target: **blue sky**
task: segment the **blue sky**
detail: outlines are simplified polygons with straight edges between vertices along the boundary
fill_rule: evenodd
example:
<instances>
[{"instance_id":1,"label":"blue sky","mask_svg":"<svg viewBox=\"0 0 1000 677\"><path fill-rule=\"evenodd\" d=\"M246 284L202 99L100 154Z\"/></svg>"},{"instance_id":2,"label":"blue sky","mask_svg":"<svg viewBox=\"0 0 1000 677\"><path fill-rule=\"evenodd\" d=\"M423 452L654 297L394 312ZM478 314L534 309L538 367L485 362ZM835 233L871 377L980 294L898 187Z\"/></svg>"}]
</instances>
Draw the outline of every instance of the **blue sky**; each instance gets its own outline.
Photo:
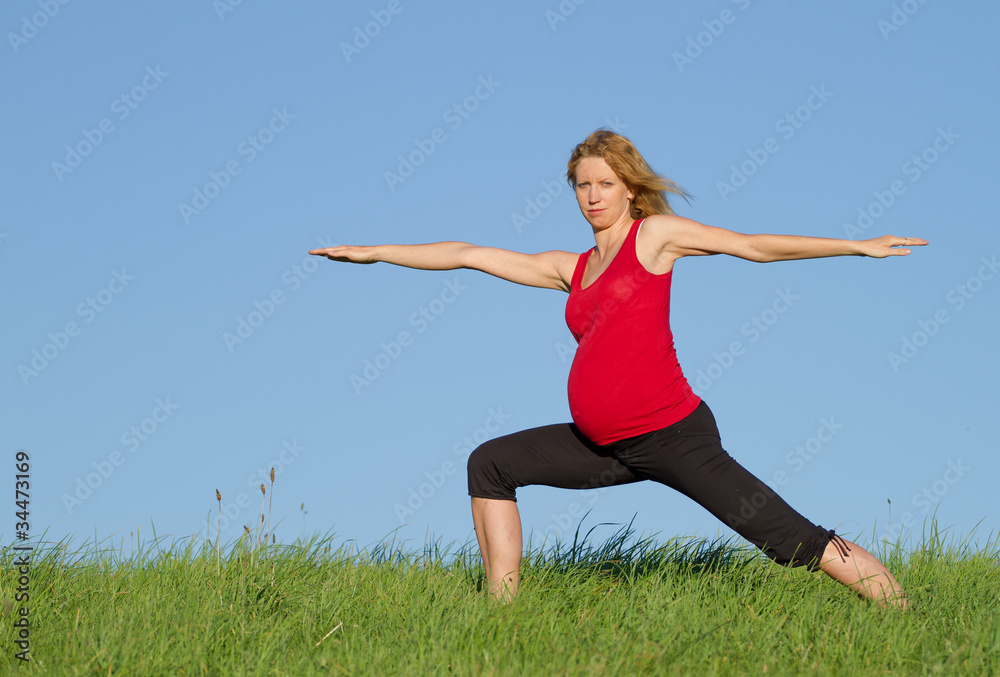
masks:
<instances>
[{"instance_id":1,"label":"blue sky","mask_svg":"<svg viewBox=\"0 0 1000 677\"><path fill-rule=\"evenodd\" d=\"M571 148L600 126L629 135L653 167L685 187L696 199L674 204L681 215L740 231L855 238L891 234L926 238L932 244L900 259L842 258L760 265L723 256L681 260L675 268L672 322L682 368L716 414L726 449L811 520L862 540L914 534L933 514L957 536L995 534L1000 525L992 484L1000 472L995 431L1000 243L992 201L999 172L997 5L985 2L766 3L750 0L691 3L523 2L442 6L420 2L111 4L16 0L2 9L4 106L0 259L4 325L0 425L13 486L15 451L30 453L30 533L50 539L128 538L134 532L181 537L217 532L216 488L223 495L225 542L259 519L260 480L276 467L271 520L280 541L320 532L363 547L391 536L417 550L430 538L457 545L473 539L464 468L468 452L486 438L569 419L565 384L575 344L563 320L564 293L514 285L475 271L419 271L387 265L353 266L307 256L320 245L463 241L527 252L590 249L595 241L563 179ZM588 525L634 521L641 533L715 538L732 534L700 507L659 485L648 483L596 492L530 487L518 492L525 532L536 542L571 536L585 511ZM14 509L0 533L14 536Z\"/></svg>"}]
</instances>

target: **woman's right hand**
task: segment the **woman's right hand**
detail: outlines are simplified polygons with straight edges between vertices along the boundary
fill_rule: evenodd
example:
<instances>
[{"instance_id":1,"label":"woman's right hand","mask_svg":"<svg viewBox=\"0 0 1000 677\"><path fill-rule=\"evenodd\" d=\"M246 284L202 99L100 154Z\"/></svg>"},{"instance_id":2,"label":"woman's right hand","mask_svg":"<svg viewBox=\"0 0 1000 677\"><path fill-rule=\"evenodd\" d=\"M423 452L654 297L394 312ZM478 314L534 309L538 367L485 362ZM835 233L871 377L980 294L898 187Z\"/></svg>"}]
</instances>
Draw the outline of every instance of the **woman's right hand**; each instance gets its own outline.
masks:
<instances>
[{"instance_id":1,"label":"woman's right hand","mask_svg":"<svg viewBox=\"0 0 1000 677\"><path fill-rule=\"evenodd\" d=\"M369 246L339 245L339 246L310 250L309 254L313 255L324 256L333 261L347 262L363 264L369 264L377 262L375 255L375 246Z\"/></svg>"}]
</instances>

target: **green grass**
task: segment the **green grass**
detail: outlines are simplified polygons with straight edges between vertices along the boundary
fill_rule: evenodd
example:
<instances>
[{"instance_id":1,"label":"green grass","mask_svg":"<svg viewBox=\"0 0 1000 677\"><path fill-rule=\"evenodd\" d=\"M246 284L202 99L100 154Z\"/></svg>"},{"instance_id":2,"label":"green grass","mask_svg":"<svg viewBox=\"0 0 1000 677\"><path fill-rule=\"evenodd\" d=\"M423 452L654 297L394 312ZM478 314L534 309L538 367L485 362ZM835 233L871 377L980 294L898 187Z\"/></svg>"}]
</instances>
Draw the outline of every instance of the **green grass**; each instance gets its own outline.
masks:
<instances>
[{"instance_id":1,"label":"green grass","mask_svg":"<svg viewBox=\"0 0 1000 677\"><path fill-rule=\"evenodd\" d=\"M433 541L416 554L385 543L359 553L323 537L299 544L252 548L247 538L218 554L213 546L158 545L142 552L96 544L72 552L67 544L38 544L32 561L30 610L32 663L23 666L14 657L14 610L4 606L0 660L3 672L79 675L295 675L318 674L383 675L457 674L461 675L690 674L748 675L1000 674L1000 548L993 538L985 546L949 545L933 526L920 545L907 552L894 547L875 548L908 591L915 608L907 612L881 610L820 574L772 565L750 549L727 542L681 539L660 542L635 537L626 526L600 545L585 539L532 552L524 558L520 594L511 606L499 605L482 590L482 570L474 544L450 552ZM0 598L11 601L18 580L11 549L0 556Z\"/></svg>"}]
</instances>

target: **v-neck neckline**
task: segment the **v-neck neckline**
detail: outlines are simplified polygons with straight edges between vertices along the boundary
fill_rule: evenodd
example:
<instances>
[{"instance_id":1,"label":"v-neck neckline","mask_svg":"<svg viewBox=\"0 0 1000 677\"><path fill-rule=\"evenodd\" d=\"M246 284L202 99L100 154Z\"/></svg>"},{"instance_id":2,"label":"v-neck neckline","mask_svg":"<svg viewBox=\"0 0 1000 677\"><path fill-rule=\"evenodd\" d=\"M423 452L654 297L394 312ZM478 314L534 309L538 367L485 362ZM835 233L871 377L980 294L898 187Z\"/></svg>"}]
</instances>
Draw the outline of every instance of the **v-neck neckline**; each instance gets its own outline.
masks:
<instances>
[{"instance_id":1,"label":"v-neck neckline","mask_svg":"<svg viewBox=\"0 0 1000 677\"><path fill-rule=\"evenodd\" d=\"M635 219L629 229L618 250L607 265L590 284L584 287L583 283L590 257L596 249L596 246L591 249L587 256L580 279L579 285L580 291L584 291L593 287L610 268L615 262L628 241L632 236L633 229L637 229L645 219Z\"/></svg>"}]
</instances>

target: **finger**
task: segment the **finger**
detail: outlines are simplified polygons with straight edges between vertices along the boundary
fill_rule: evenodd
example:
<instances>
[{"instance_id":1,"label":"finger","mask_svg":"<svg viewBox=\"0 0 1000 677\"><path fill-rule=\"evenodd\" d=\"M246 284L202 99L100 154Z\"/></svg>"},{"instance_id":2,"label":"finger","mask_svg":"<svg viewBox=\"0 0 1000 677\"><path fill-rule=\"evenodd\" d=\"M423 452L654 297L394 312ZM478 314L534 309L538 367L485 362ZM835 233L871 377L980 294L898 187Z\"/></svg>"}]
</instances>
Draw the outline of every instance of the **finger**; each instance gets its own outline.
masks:
<instances>
[{"instance_id":1,"label":"finger","mask_svg":"<svg viewBox=\"0 0 1000 677\"><path fill-rule=\"evenodd\" d=\"M897 237L889 236L890 247L911 246L922 246L928 244L927 240L919 238L905 237Z\"/></svg>"}]
</instances>

